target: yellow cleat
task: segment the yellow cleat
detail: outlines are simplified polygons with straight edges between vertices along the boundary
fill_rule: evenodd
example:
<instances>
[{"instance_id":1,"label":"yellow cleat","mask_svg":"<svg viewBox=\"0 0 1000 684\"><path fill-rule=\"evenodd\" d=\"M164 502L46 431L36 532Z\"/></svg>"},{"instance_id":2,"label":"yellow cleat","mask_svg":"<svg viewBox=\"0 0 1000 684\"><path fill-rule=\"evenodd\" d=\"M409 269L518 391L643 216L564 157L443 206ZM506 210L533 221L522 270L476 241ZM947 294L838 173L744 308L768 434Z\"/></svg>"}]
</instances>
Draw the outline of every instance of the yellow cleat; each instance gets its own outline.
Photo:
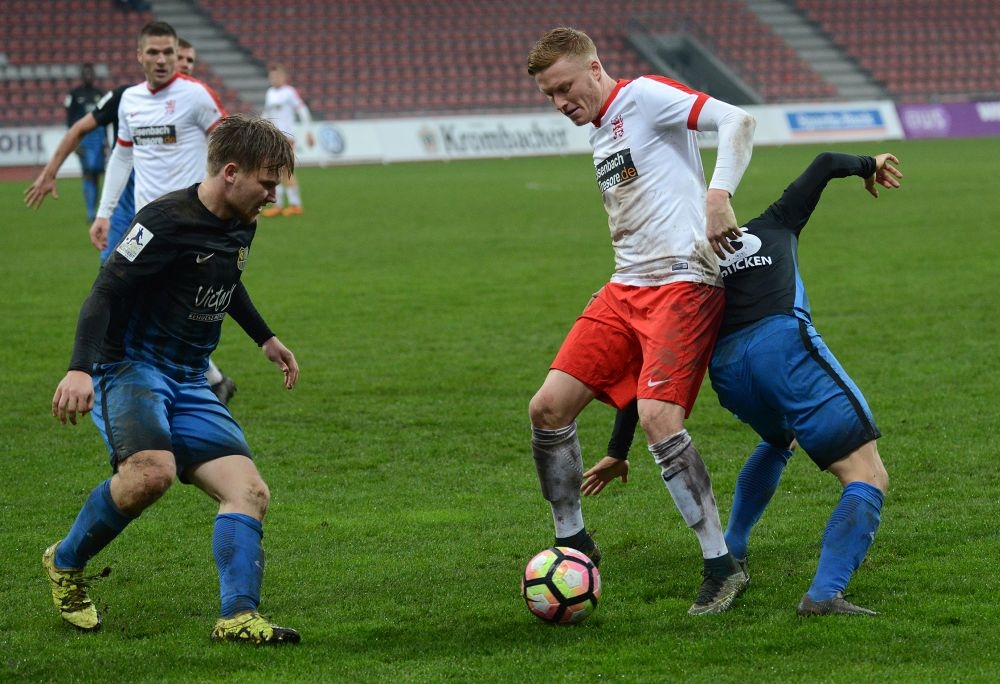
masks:
<instances>
[{"instance_id":1,"label":"yellow cleat","mask_svg":"<svg viewBox=\"0 0 1000 684\"><path fill-rule=\"evenodd\" d=\"M97 610L87 593L90 577L84 575L82 570L56 568L54 558L59 541L47 548L43 555L43 564L51 585L53 603L58 608L63 619L78 629L86 631L98 630L101 626L101 620ZM97 575L105 576L110 569Z\"/></svg>"},{"instance_id":2,"label":"yellow cleat","mask_svg":"<svg viewBox=\"0 0 1000 684\"><path fill-rule=\"evenodd\" d=\"M255 611L247 611L228 618L220 618L212 629L211 636L212 641L231 641L251 643L259 645L268 644L283 644L288 643L295 644L300 642L300 634L294 629L280 627L269 622Z\"/></svg>"},{"instance_id":3,"label":"yellow cleat","mask_svg":"<svg viewBox=\"0 0 1000 684\"><path fill-rule=\"evenodd\" d=\"M273 206L262 210L261 213L262 216L270 218L271 217L275 217L281 215L283 212L282 208L277 206Z\"/></svg>"},{"instance_id":4,"label":"yellow cleat","mask_svg":"<svg viewBox=\"0 0 1000 684\"><path fill-rule=\"evenodd\" d=\"M304 213L303 207L299 206L289 206L280 212L284 216L289 216L300 215Z\"/></svg>"}]
</instances>

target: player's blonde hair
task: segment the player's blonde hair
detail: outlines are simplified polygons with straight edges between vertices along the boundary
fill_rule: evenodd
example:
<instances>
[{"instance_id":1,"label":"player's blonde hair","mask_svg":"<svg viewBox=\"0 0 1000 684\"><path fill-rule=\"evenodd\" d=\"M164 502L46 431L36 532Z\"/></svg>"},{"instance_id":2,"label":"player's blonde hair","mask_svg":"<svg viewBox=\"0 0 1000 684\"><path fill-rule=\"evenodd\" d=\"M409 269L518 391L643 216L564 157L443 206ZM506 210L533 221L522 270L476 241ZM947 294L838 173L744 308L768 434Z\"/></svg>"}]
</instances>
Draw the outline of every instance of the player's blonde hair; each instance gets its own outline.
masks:
<instances>
[{"instance_id":1,"label":"player's blonde hair","mask_svg":"<svg viewBox=\"0 0 1000 684\"><path fill-rule=\"evenodd\" d=\"M529 52L527 68L528 74L532 76L548 68L561 58L566 56L593 59L597 59L597 50L593 41L585 32L569 27L559 27L549 31L538 40Z\"/></svg>"},{"instance_id":2,"label":"player's blonde hair","mask_svg":"<svg viewBox=\"0 0 1000 684\"><path fill-rule=\"evenodd\" d=\"M207 168L209 175L216 175L227 163L234 162L244 170L272 169L283 175L293 173L295 160L293 149L286 136L270 121L257 116L238 114L232 114L223 119L209 136Z\"/></svg>"}]
</instances>

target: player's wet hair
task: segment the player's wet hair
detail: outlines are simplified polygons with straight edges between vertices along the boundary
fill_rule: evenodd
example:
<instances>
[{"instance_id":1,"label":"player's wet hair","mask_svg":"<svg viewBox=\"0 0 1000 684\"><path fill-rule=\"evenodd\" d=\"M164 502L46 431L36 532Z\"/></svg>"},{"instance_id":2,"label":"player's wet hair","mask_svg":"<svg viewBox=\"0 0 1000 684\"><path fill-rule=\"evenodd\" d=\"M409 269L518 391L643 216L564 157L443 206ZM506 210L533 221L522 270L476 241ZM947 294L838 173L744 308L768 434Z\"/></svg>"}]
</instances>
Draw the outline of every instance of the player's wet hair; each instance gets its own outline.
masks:
<instances>
[{"instance_id":1,"label":"player's wet hair","mask_svg":"<svg viewBox=\"0 0 1000 684\"><path fill-rule=\"evenodd\" d=\"M138 43L139 49L143 48L147 37L156 37L167 36L176 39L178 38L176 31L171 25L163 21L152 21L144 25L140 32Z\"/></svg>"},{"instance_id":2,"label":"player's wet hair","mask_svg":"<svg viewBox=\"0 0 1000 684\"><path fill-rule=\"evenodd\" d=\"M293 149L286 136L270 121L256 116L240 114L232 114L223 119L215 128L209 137L207 170L209 175L216 175L227 163L234 162L245 170L272 169L281 174L293 174L295 161Z\"/></svg>"},{"instance_id":3,"label":"player's wet hair","mask_svg":"<svg viewBox=\"0 0 1000 684\"><path fill-rule=\"evenodd\" d=\"M529 52L527 68L528 74L532 76L548 68L561 58L567 56L585 58L596 58L597 52L595 44L587 34L579 30L568 27L559 27L549 31L538 40Z\"/></svg>"}]
</instances>

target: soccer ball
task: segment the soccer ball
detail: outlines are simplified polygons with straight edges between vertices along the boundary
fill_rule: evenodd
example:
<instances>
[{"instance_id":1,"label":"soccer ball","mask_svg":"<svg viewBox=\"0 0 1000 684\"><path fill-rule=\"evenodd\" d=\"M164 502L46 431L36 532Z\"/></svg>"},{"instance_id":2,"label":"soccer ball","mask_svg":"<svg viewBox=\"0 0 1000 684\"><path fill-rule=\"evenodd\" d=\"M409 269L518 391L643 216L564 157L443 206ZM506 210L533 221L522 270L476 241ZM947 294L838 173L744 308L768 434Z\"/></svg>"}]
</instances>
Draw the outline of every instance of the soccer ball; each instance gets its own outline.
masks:
<instances>
[{"instance_id":1,"label":"soccer ball","mask_svg":"<svg viewBox=\"0 0 1000 684\"><path fill-rule=\"evenodd\" d=\"M544 621L554 624L569 624L581 622L596 610L601 593L601 578L597 567L584 553L568 547L552 547L537 554L527 563L522 580L522 595L530 611Z\"/></svg>"}]
</instances>

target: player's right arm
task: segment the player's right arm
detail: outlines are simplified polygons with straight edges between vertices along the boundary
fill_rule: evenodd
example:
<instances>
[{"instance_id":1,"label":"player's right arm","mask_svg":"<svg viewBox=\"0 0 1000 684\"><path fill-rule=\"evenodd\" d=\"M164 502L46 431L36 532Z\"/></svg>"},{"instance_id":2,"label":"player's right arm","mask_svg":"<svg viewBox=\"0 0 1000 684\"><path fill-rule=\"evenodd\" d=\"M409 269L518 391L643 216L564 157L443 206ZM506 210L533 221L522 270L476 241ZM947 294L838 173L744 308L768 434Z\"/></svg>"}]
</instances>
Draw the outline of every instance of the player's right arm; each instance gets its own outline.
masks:
<instances>
[{"instance_id":1,"label":"player's right arm","mask_svg":"<svg viewBox=\"0 0 1000 684\"><path fill-rule=\"evenodd\" d=\"M126 144L119 140L112 153L107 164L104 184L96 217L90 228L90 238L92 243L99 251L104 249L107 245L107 239L110 223L109 219L114 210L127 183L133 168L133 154L131 144Z\"/></svg>"},{"instance_id":2,"label":"player's right arm","mask_svg":"<svg viewBox=\"0 0 1000 684\"><path fill-rule=\"evenodd\" d=\"M77 149L85 135L98 128L98 123L93 114L88 113L72 125L62 139L51 158L30 187L24 191L24 197L25 205L30 208L39 208L47 194L51 194L54 199L58 199L56 184L56 176L63 163Z\"/></svg>"},{"instance_id":3,"label":"player's right arm","mask_svg":"<svg viewBox=\"0 0 1000 684\"><path fill-rule=\"evenodd\" d=\"M99 359L103 342L110 323L112 304L127 294L127 289L119 278L102 268L89 295L81 307L74 339L74 347L67 373L57 386L52 401L52 414L64 425L67 421L74 425L77 423L77 414L84 415L93 409L94 393L91 372Z\"/></svg>"}]
</instances>

